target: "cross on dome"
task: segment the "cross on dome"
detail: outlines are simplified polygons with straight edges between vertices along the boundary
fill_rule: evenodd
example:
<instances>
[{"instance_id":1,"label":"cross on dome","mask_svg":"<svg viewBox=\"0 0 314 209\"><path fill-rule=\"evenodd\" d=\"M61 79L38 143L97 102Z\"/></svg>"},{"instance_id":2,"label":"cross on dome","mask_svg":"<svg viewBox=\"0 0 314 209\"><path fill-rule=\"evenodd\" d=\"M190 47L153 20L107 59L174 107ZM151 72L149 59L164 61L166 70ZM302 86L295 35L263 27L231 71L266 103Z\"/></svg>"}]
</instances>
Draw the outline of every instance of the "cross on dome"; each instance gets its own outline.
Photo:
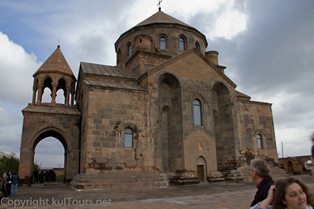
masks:
<instances>
[{"instance_id":1,"label":"cross on dome","mask_svg":"<svg viewBox=\"0 0 314 209\"><path fill-rule=\"evenodd\" d=\"M160 7L162 0L159 0L159 3L156 5L159 6L159 11L161 11L161 5Z\"/></svg>"}]
</instances>

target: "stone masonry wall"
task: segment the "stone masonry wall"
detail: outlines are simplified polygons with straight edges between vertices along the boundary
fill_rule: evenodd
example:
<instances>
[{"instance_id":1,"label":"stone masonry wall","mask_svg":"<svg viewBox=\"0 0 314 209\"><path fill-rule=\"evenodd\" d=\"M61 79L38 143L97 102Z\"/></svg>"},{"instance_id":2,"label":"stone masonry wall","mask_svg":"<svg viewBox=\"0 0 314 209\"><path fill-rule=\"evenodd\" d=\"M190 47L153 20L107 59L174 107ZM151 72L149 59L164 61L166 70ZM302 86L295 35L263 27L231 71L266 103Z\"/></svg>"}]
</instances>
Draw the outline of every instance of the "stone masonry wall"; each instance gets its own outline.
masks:
<instances>
[{"instance_id":1,"label":"stone masonry wall","mask_svg":"<svg viewBox=\"0 0 314 209\"><path fill-rule=\"evenodd\" d=\"M150 172L157 172L154 160L151 155L154 153L154 141L159 135L148 131L148 119L147 108L149 108L148 102L148 94L144 91L134 91L97 88L89 87L88 126L86 144L86 173L123 170L127 171ZM124 130L130 127L133 131L134 144L132 148L124 148Z\"/></svg>"},{"instance_id":2,"label":"stone masonry wall","mask_svg":"<svg viewBox=\"0 0 314 209\"><path fill-rule=\"evenodd\" d=\"M139 52L135 52L135 53L130 60L127 61L126 66L126 70L134 75L138 78L139 77L146 72L154 67L158 66L163 63L167 61L171 56L167 56L156 53L141 51L137 51Z\"/></svg>"},{"instance_id":3,"label":"stone masonry wall","mask_svg":"<svg viewBox=\"0 0 314 209\"><path fill-rule=\"evenodd\" d=\"M240 140L236 142L237 152L238 159L244 163L249 164L250 160L254 158L260 158L272 160L278 163L278 158L276 148L274 131L273 126L273 120L271 108L271 104L258 102L246 101L241 100L237 100L238 118L238 126L239 136ZM262 137L262 149L258 149L257 144L257 136L259 133Z\"/></svg>"}]
</instances>

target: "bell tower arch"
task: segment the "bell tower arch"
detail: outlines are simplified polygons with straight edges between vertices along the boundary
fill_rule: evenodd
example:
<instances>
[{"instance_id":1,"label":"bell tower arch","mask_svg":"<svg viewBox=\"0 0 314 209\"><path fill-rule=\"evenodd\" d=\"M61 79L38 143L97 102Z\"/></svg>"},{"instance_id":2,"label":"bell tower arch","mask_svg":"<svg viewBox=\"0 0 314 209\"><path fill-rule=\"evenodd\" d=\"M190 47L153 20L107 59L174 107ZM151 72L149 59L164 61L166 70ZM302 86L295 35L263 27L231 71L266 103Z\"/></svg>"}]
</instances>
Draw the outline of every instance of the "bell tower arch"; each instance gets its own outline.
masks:
<instances>
[{"instance_id":1,"label":"bell tower arch","mask_svg":"<svg viewBox=\"0 0 314 209\"><path fill-rule=\"evenodd\" d=\"M75 87L76 79L72 71L58 46L56 50L52 54L37 71L34 75L32 103L29 103L27 107L21 111L24 117L23 124L19 169L20 184L25 185L31 185L33 177L34 151L38 143L43 139L50 136L54 137L62 143L65 151L65 181L71 181L74 176L79 173L80 147L80 128L81 114L74 103ZM42 102L42 96L46 88L49 88L51 92L51 98L50 102ZM64 104L56 103L56 96L64 96ZM57 94L61 88L65 94L61 95Z\"/></svg>"}]
</instances>

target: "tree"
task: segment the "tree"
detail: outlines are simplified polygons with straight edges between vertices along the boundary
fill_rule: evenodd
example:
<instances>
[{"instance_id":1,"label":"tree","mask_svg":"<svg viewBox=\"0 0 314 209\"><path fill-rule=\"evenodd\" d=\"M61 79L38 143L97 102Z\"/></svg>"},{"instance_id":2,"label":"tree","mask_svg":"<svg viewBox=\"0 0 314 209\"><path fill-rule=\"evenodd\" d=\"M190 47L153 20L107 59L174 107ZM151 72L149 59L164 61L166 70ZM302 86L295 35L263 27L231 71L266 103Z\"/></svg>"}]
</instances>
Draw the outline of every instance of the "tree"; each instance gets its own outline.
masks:
<instances>
[{"instance_id":1,"label":"tree","mask_svg":"<svg viewBox=\"0 0 314 209\"><path fill-rule=\"evenodd\" d=\"M12 174L15 170L16 171L18 172L19 164L19 159L16 155L16 153L12 152L10 153L12 154L7 154L3 152L0 151L0 177L2 177L3 173L8 172L6 171L11 171ZM39 170L40 168L36 161L34 164L34 169L35 169Z\"/></svg>"},{"instance_id":2,"label":"tree","mask_svg":"<svg viewBox=\"0 0 314 209\"><path fill-rule=\"evenodd\" d=\"M4 172L11 171L11 172L16 171L18 171L19 164L19 160L15 153L13 152L10 153L12 154L8 154L1 152L2 158L1 156L0 163L0 175L2 176Z\"/></svg>"},{"instance_id":3,"label":"tree","mask_svg":"<svg viewBox=\"0 0 314 209\"><path fill-rule=\"evenodd\" d=\"M35 171L35 168L38 172L40 169L40 167L38 163L37 164L37 159L34 163L34 167L33 167Z\"/></svg>"}]
</instances>

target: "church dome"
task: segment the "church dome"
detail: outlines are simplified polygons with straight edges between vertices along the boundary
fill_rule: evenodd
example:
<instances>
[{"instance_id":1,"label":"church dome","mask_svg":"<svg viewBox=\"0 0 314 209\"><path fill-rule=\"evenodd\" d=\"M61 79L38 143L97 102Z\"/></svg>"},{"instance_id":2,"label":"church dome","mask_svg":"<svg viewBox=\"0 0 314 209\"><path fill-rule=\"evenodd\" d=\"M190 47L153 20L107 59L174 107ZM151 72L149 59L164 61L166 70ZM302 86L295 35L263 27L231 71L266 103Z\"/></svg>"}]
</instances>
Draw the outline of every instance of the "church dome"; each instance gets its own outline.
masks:
<instances>
[{"instance_id":1,"label":"church dome","mask_svg":"<svg viewBox=\"0 0 314 209\"><path fill-rule=\"evenodd\" d=\"M205 51L208 44L205 36L195 28L159 10L159 11L122 34L115 43L115 48L117 55L117 65L122 65L129 60L129 59L136 51L141 50L151 52L155 52L171 56L175 56L193 48L197 48L201 53L205 55Z\"/></svg>"}]
</instances>

